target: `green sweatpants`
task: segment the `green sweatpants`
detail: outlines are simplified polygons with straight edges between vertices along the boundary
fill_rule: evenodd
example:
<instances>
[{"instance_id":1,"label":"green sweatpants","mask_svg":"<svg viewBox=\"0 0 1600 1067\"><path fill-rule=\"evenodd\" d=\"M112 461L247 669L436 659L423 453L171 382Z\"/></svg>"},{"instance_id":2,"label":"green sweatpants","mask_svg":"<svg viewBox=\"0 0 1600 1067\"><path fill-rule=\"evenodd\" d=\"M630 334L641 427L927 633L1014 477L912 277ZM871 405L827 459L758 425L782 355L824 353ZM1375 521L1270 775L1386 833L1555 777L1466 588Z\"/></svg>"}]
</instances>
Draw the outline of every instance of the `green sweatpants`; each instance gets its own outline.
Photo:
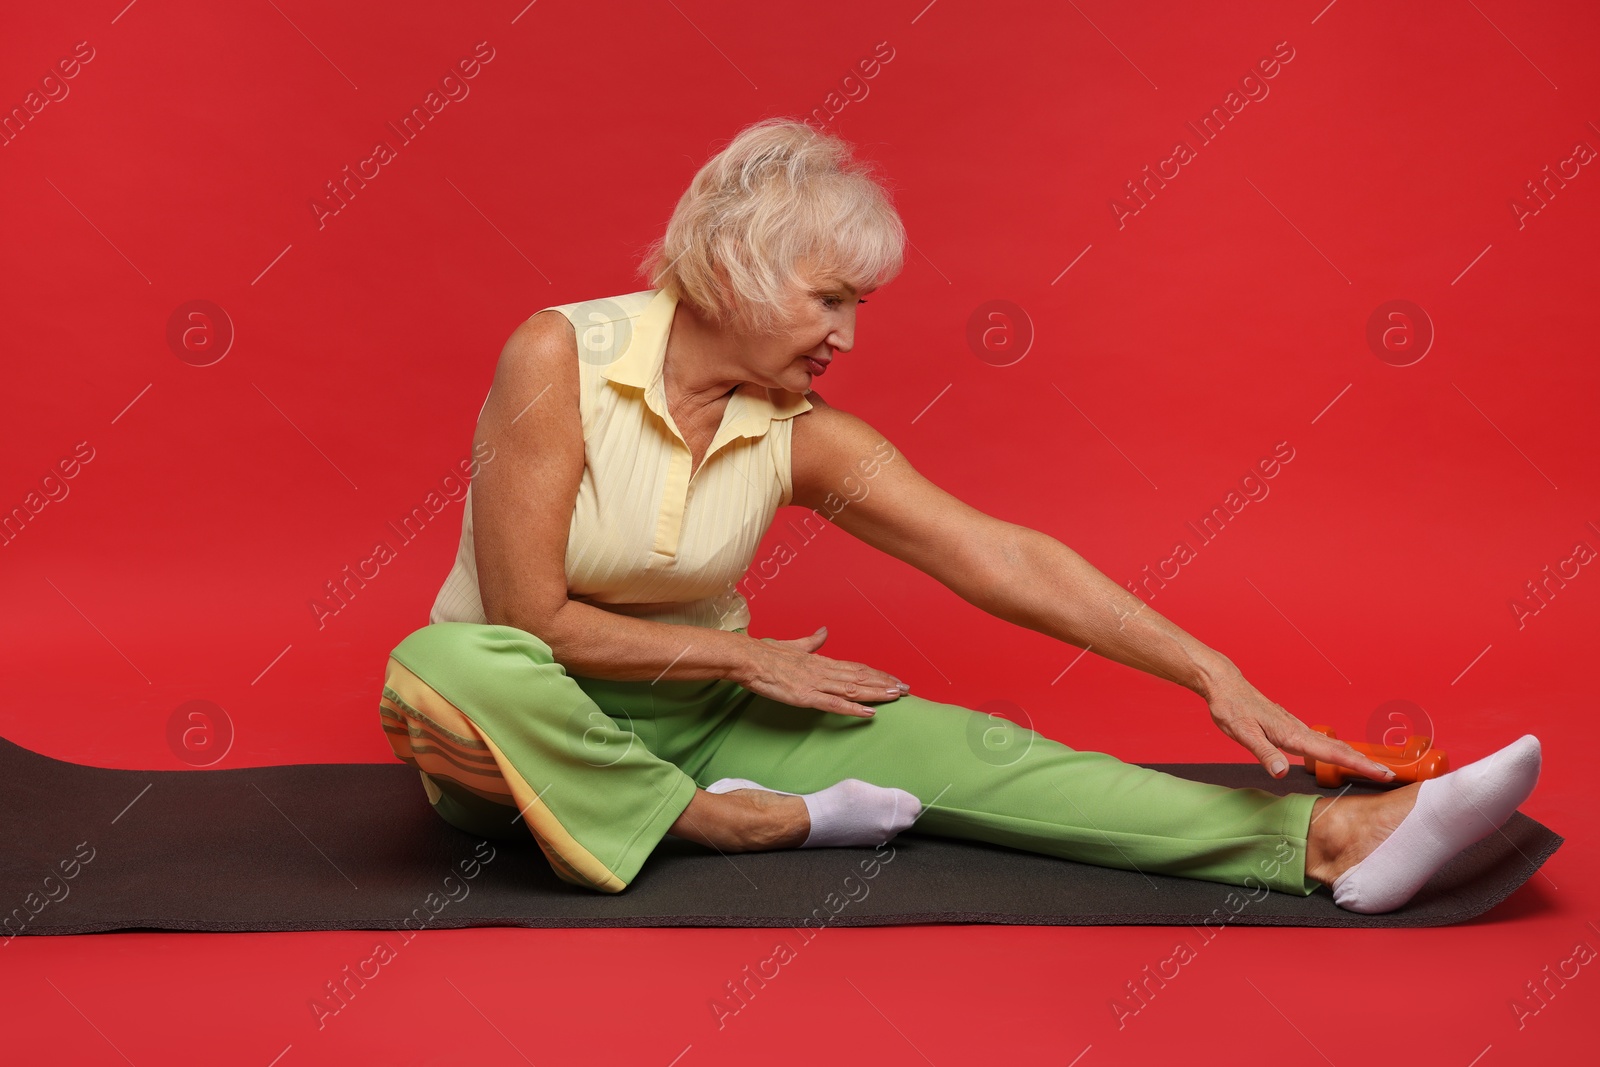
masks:
<instances>
[{"instance_id":1,"label":"green sweatpants","mask_svg":"<svg viewBox=\"0 0 1600 1067\"><path fill-rule=\"evenodd\" d=\"M726 680L615 681L569 675L541 639L516 627L438 622L407 635L390 656L379 714L395 754L419 770L430 801L444 820L470 834L525 840L530 831L561 879L607 893L624 890L699 788L725 777L747 778L774 789L807 794L849 777L908 790L924 804L912 832L994 843L1093 864L1308 895L1319 884L1305 876L1306 842L1315 793L1278 796L1263 790L1195 782L1068 746L996 716L911 695L876 704L870 720L786 705Z\"/></svg>"}]
</instances>

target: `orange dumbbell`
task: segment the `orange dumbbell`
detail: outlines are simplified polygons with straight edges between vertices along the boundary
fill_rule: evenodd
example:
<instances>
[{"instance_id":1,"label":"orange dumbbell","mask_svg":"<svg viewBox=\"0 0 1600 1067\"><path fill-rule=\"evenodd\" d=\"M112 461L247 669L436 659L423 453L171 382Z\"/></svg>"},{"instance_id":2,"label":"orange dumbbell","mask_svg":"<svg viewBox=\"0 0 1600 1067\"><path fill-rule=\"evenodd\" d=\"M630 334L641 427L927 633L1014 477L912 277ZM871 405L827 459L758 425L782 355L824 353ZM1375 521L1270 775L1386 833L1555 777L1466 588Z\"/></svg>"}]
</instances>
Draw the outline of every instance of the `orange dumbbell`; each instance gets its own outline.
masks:
<instances>
[{"instance_id":1,"label":"orange dumbbell","mask_svg":"<svg viewBox=\"0 0 1600 1067\"><path fill-rule=\"evenodd\" d=\"M1409 735L1403 745L1393 746L1362 742L1347 742L1354 750L1395 771L1395 782L1411 783L1437 777L1449 772L1449 762L1446 752L1431 748L1431 737ZM1338 786L1348 777L1366 777L1346 768L1305 756L1305 769L1315 775L1318 786ZM1310 728L1331 738L1338 739L1332 727L1319 724Z\"/></svg>"}]
</instances>

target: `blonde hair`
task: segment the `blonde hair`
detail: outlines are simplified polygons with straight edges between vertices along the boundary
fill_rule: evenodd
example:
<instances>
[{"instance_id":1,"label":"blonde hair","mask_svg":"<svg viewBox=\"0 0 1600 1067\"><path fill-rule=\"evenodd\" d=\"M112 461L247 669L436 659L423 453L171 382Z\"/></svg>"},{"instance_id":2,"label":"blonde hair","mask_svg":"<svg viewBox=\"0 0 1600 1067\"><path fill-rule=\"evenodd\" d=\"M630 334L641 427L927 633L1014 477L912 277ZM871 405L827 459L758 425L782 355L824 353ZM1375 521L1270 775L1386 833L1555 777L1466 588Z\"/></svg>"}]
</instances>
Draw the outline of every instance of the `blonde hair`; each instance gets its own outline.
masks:
<instances>
[{"instance_id":1,"label":"blonde hair","mask_svg":"<svg viewBox=\"0 0 1600 1067\"><path fill-rule=\"evenodd\" d=\"M781 117L761 120L743 129L698 171L678 202L664 234L650 245L640 270L653 288L667 289L715 323L758 332L776 331L790 320L793 300L825 273L861 290L874 288L894 278L902 270L905 230L885 187L880 184L871 165L854 159L849 143L795 120Z\"/></svg>"}]
</instances>

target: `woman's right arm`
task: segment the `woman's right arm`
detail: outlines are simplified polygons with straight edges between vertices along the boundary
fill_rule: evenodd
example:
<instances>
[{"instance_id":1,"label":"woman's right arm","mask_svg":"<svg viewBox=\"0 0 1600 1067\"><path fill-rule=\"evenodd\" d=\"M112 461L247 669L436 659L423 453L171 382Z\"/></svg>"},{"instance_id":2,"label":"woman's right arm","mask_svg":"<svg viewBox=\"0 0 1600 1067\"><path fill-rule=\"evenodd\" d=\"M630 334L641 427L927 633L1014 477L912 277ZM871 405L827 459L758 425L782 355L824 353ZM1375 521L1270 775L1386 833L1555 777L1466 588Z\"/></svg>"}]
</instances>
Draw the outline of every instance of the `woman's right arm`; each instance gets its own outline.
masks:
<instances>
[{"instance_id":1,"label":"woman's right arm","mask_svg":"<svg viewBox=\"0 0 1600 1067\"><path fill-rule=\"evenodd\" d=\"M855 716L871 716L871 709L858 701L889 701L899 695L889 674L853 661L834 660L814 653L826 637L820 633L786 642L716 628L673 624L612 612L568 598L565 559L573 512L585 464L576 337L571 323L558 311L538 313L518 327L503 349L474 440L474 455L484 443L494 448L473 481L472 502L476 568L486 619L492 624L512 626L540 637L569 674L611 680L731 679L753 691L788 704Z\"/></svg>"},{"instance_id":2,"label":"woman's right arm","mask_svg":"<svg viewBox=\"0 0 1600 1067\"><path fill-rule=\"evenodd\" d=\"M573 600L566 594L566 545L584 469L584 431L579 406L578 339L566 317L552 309L518 325L501 354L474 439L474 455L484 442L494 450L472 483L472 527L483 613L492 624L511 625L541 638L569 674L625 681L726 677L775 701L847 715L873 715L864 701L890 701L899 694L891 675L862 663L816 655L822 632L788 641L749 637L747 633L644 619Z\"/></svg>"},{"instance_id":3,"label":"woman's right arm","mask_svg":"<svg viewBox=\"0 0 1600 1067\"><path fill-rule=\"evenodd\" d=\"M570 674L603 679L634 680L727 678L743 671L753 639L737 632L634 618L568 599L565 559L573 512L585 463L577 347L573 325L559 312L547 310L520 324L505 345L474 438L475 453L483 443L493 447L493 460L482 464L473 482L472 505L477 578L487 621L515 627L540 637Z\"/></svg>"}]
</instances>

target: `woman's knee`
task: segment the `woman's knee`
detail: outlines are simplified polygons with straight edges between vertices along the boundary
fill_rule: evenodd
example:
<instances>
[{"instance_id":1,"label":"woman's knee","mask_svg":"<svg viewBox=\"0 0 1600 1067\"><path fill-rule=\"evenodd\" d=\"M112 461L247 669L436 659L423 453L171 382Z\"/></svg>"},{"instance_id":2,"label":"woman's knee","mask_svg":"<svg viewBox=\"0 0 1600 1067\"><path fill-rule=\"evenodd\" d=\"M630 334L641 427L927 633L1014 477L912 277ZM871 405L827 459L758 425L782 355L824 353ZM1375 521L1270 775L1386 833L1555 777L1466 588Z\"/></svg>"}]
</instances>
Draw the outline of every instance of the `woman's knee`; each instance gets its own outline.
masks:
<instances>
[{"instance_id":1,"label":"woman's knee","mask_svg":"<svg viewBox=\"0 0 1600 1067\"><path fill-rule=\"evenodd\" d=\"M401 710L418 712L431 723L449 722L457 734L471 734L474 726L518 730L535 718L542 721L570 715L588 700L551 656L549 646L535 635L510 626L449 622L432 624L412 632L391 651L384 673L384 688Z\"/></svg>"},{"instance_id":2,"label":"woman's knee","mask_svg":"<svg viewBox=\"0 0 1600 1067\"><path fill-rule=\"evenodd\" d=\"M541 665L554 663L553 651L544 640L528 631L502 624L452 622L441 622L427 625L412 632L392 650L391 655L416 671L422 664L435 669L457 667L480 668L485 661L509 656L519 661L532 661Z\"/></svg>"},{"instance_id":3,"label":"woman's knee","mask_svg":"<svg viewBox=\"0 0 1600 1067\"><path fill-rule=\"evenodd\" d=\"M911 696L905 696L877 707L894 709L890 714L897 723L918 737L990 769L1012 767L1044 757L1071 754L1079 758L1103 757L1098 753L1080 752L1039 732L1025 709L1014 703L999 701L978 709Z\"/></svg>"},{"instance_id":4,"label":"woman's knee","mask_svg":"<svg viewBox=\"0 0 1600 1067\"><path fill-rule=\"evenodd\" d=\"M469 835L508 841L526 841L530 835L515 806L495 804L469 797L454 789L440 789L437 783L425 777L425 786L432 784L427 792L434 811L450 826Z\"/></svg>"}]
</instances>

